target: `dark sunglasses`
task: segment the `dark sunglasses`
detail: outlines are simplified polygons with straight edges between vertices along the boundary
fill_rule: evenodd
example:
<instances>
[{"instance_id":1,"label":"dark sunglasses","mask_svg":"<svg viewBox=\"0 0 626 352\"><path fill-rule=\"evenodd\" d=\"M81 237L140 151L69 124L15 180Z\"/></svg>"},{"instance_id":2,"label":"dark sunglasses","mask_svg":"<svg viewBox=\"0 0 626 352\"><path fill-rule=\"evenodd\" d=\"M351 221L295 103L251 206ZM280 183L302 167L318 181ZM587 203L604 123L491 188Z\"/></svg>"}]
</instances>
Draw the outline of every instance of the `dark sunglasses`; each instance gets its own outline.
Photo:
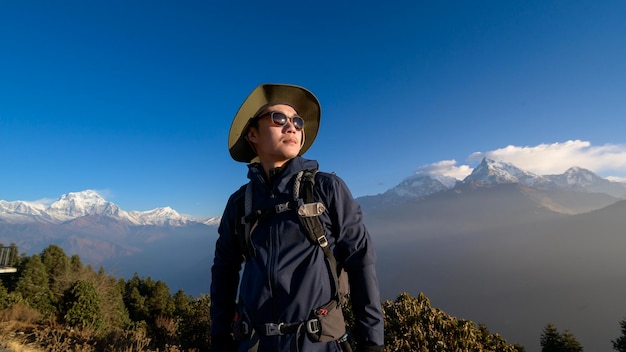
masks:
<instances>
[{"instance_id":1,"label":"dark sunglasses","mask_svg":"<svg viewBox=\"0 0 626 352\"><path fill-rule=\"evenodd\" d=\"M304 122L303 118L297 115L290 117L281 112L275 111L271 111L264 114L258 116L259 119L268 115L271 117L271 121L274 125L279 126L283 126L287 124L287 121L291 121L293 125L298 131L302 130L304 126Z\"/></svg>"}]
</instances>

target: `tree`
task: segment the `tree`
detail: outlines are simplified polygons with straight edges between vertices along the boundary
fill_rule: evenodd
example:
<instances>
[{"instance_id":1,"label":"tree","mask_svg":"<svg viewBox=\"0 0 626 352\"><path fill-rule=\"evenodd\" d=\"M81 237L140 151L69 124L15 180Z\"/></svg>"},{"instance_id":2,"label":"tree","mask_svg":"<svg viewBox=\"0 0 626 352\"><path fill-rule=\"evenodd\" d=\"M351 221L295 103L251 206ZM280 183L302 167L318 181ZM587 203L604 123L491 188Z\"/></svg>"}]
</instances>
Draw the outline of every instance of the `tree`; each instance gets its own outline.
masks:
<instances>
[{"instance_id":1,"label":"tree","mask_svg":"<svg viewBox=\"0 0 626 352\"><path fill-rule=\"evenodd\" d=\"M210 313L210 296L204 294L196 299L189 297L189 301L185 304L183 296L185 292L181 292L178 296L179 302L184 303L177 307L180 321L178 329L182 347L186 350L191 350L195 349L201 351L205 351L209 350L210 344L210 330L211 326Z\"/></svg>"},{"instance_id":2,"label":"tree","mask_svg":"<svg viewBox=\"0 0 626 352\"><path fill-rule=\"evenodd\" d=\"M576 340L572 333L567 330L565 330L561 336L562 338L563 343L564 351L571 352L582 352L583 348L581 344Z\"/></svg>"},{"instance_id":3,"label":"tree","mask_svg":"<svg viewBox=\"0 0 626 352\"><path fill-rule=\"evenodd\" d=\"M59 281L61 277L65 275L68 271L70 267L70 263L69 259L61 247L52 244L41 251L41 260L46 269L48 277L49 286L54 298L53 304L57 306L57 301L60 299L67 287L67 285L63 286L63 282Z\"/></svg>"},{"instance_id":4,"label":"tree","mask_svg":"<svg viewBox=\"0 0 626 352\"><path fill-rule=\"evenodd\" d=\"M41 260L39 255L34 255L29 258L25 258L21 265L20 271L20 276L17 281L15 292L19 294L29 305L45 315L50 315L55 312L52 303L53 297L49 288L48 275L45 267Z\"/></svg>"},{"instance_id":5,"label":"tree","mask_svg":"<svg viewBox=\"0 0 626 352\"><path fill-rule=\"evenodd\" d=\"M613 345L613 349L620 352L626 352L626 319L625 319L620 322L620 324L622 335L615 340L612 341Z\"/></svg>"},{"instance_id":6,"label":"tree","mask_svg":"<svg viewBox=\"0 0 626 352\"><path fill-rule=\"evenodd\" d=\"M70 326L84 329L89 328L99 331L104 327L104 321L102 305L99 295L94 286L91 282L79 280L69 289L64 293L64 302L63 306L64 310L64 320Z\"/></svg>"},{"instance_id":7,"label":"tree","mask_svg":"<svg viewBox=\"0 0 626 352\"><path fill-rule=\"evenodd\" d=\"M542 352L582 352L583 350L582 346L567 329L561 334L553 324L549 323L544 329L541 338L540 343L542 347Z\"/></svg>"}]
</instances>

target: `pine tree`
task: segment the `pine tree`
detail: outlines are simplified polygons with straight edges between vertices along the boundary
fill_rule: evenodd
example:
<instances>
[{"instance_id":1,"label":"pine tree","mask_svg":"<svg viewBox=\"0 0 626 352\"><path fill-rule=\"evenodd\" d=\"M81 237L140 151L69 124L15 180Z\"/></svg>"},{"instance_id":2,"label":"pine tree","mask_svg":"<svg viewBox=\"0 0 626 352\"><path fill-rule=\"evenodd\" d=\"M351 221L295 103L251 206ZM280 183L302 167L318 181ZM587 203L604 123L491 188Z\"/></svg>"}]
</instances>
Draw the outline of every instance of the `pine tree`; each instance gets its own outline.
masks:
<instances>
[{"instance_id":1,"label":"pine tree","mask_svg":"<svg viewBox=\"0 0 626 352\"><path fill-rule=\"evenodd\" d=\"M92 283L85 281L77 281L70 289L65 292L64 299L64 319L69 326L80 328L90 328L98 331L104 327L104 321L102 303L97 291Z\"/></svg>"},{"instance_id":2,"label":"pine tree","mask_svg":"<svg viewBox=\"0 0 626 352\"><path fill-rule=\"evenodd\" d=\"M544 329L542 333L540 343L542 348L542 352L557 352L561 351L562 344L561 340L561 336L556 328L553 324L549 323Z\"/></svg>"},{"instance_id":3,"label":"pine tree","mask_svg":"<svg viewBox=\"0 0 626 352\"><path fill-rule=\"evenodd\" d=\"M576 340L572 333L567 330L565 330L561 337L562 338L564 351L569 352L582 352L583 348L581 344Z\"/></svg>"},{"instance_id":4,"label":"pine tree","mask_svg":"<svg viewBox=\"0 0 626 352\"><path fill-rule=\"evenodd\" d=\"M48 275L45 267L39 255L34 255L29 258L25 258L21 265L20 271L20 276L17 281L15 292L19 294L29 305L45 315L50 315L54 313L54 308L52 304L53 299L51 291L49 289Z\"/></svg>"},{"instance_id":5,"label":"pine tree","mask_svg":"<svg viewBox=\"0 0 626 352\"><path fill-rule=\"evenodd\" d=\"M582 346L568 330L565 330L562 334L558 332L557 328L550 322L544 329L541 339L542 352L582 352L583 350Z\"/></svg>"},{"instance_id":6,"label":"pine tree","mask_svg":"<svg viewBox=\"0 0 626 352\"><path fill-rule=\"evenodd\" d=\"M625 319L620 322L620 323L622 335L615 340L612 341L613 345L613 349L619 352L626 352L626 319Z\"/></svg>"}]
</instances>

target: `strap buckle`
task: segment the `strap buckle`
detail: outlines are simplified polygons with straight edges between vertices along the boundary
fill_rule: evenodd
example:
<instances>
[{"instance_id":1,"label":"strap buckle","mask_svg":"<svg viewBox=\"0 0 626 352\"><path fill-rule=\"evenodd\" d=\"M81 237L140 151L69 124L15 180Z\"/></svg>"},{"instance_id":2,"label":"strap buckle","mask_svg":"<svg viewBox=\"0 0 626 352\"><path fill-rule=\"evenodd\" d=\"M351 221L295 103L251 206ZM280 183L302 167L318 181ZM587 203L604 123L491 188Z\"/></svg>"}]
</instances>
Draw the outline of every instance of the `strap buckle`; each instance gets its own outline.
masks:
<instances>
[{"instance_id":1,"label":"strap buckle","mask_svg":"<svg viewBox=\"0 0 626 352\"><path fill-rule=\"evenodd\" d=\"M284 324L285 323L277 323L279 324L273 323L266 323L265 326L265 335L268 336L272 336L283 335L281 329Z\"/></svg>"},{"instance_id":2,"label":"strap buckle","mask_svg":"<svg viewBox=\"0 0 626 352\"><path fill-rule=\"evenodd\" d=\"M290 202L286 202L286 203L277 204L275 207L275 212L277 213L281 213L286 211L290 209Z\"/></svg>"},{"instance_id":3,"label":"strap buckle","mask_svg":"<svg viewBox=\"0 0 626 352\"><path fill-rule=\"evenodd\" d=\"M318 238L317 237L317 241L320 246L321 247L323 248L328 246L328 241L326 237L327 236L322 236Z\"/></svg>"},{"instance_id":4,"label":"strap buckle","mask_svg":"<svg viewBox=\"0 0 626 352\"><path fill-rule=\"evenodd\" d=\"M313 334L317 334L320 330L320 323L318 319L311 319L307 321L306 322L306 328L308 333Z\"/></svg>"}]
</instances>

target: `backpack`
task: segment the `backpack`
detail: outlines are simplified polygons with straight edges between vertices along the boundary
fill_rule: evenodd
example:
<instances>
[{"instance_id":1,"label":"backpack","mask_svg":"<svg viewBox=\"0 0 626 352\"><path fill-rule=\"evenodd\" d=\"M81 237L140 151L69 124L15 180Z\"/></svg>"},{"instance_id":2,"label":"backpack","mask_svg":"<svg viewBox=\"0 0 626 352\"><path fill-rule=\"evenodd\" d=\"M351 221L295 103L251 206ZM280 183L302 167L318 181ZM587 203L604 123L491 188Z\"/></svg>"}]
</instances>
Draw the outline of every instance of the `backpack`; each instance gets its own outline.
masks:
<instances>
[{"instance_id":1,"label":"backpack","mask_svg":"<svg viewBox=\"0 0 626 352\"><path fill-rule=\"evenodd\" d=\"M341 307L347 300L349 289L347 272L339 267L325 234L320 217L326 210L324 203L314 201L315 174L319 171L316 169L299 171L294 180L293 200L285 203L279 204L272 208L253 211L252 206L253 185L251 181L246 185L244 195L239 197L236 201L238 212L237 219L241 221L236 227L235 234L245 261L257 254L251 240L251 235L258 223L276 214L288 211L296 211L312 245L318 246L324 252L331 282L334 287L333 299L326 304L313 310L310 317L319 322L319 326L309 330L310 335L314 340L325 342L336 340L344 336L346 326Z\"/></svg>"}]
</instances>

